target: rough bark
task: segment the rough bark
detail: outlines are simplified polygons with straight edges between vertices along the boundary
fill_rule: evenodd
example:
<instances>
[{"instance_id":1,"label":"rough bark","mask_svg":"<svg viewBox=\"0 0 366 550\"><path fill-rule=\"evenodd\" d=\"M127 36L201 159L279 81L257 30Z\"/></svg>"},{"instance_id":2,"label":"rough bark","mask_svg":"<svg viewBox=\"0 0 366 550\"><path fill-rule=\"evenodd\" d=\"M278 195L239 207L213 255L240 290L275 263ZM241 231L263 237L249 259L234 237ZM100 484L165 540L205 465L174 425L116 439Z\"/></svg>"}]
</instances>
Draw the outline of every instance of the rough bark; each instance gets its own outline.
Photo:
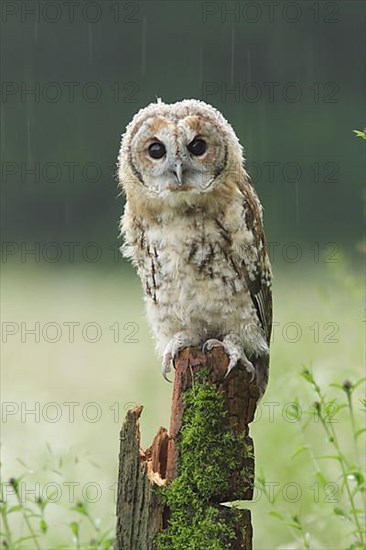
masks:
<instances>
[{"instance_id":1,"label":"rough bark","mask_svg":"<svg viewBox=\"0 0 366 550\"><path fill-rule=\"evenodd\" d=\"M143 451L140 444L140 436L139 421L143 406L136 406L127 413L120 434L120 445L117 502L116 550L151 550L155 548L153 538L163 527L163 517L164 507L160 501L157 488L165 483L163 476L166 469L167 445L168 440L167 429L160 428L150 449Z\"/></svg>"},{"instance_id":2,"label":"rough bark","mask_svg":"<svg viewBox=\"0 0 366 550\"><path fill-rule=\"evenodd\" d=\"M184 409L184 395L192 386L193 376L204 367L208 372L205 379L214 385L224 396L230 427L237 434L244 434L246 446L253 447L253 442L249 435L248 425L253 419L259 394L255 382L251 380L249 375L239 364L226 379L225 376L229 359L220 347L204 354L198 348L187 348L181 352L177 359L171 411L170 433L164 428L160 428L150 448L145 451L141 449L140 440L139 420L142 410L141 406L134 408L128 412L121 430L117 502L117 513L116 550L157 550L153 540L157 533L166 527L169 514L159 498L158 488L173 480L179 471L179 458L176 444L182 424ZM232 478L230 494L222 495L222 502L230 500L251 500L253 495L254 471L254 448L251 456L243 459ZM236 538L231 550L252 550L252 534L251 515L249 510L241 510L241 521L237 524ZM223 518L228 510L222 506Z\"/></svg>"}]
</instances>

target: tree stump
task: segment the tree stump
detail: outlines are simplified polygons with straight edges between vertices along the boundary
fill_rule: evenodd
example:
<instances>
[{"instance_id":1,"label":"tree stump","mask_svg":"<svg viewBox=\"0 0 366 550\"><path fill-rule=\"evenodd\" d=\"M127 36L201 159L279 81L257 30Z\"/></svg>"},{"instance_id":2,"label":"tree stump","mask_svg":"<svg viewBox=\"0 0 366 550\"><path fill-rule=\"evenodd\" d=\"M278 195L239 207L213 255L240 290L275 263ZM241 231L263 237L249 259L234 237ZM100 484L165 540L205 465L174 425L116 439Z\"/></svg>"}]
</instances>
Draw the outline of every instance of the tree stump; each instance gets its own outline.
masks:
<instances>
[{"instance_id":1,"label":"tree stump","mask_svg":"<svg viewBox=\"0 0 366 550\"><path fill-rule=\"evenodd\" d=\"M253 448L253 452L239 463L230 480L230 494L222 494L221 502L252 499L254 483L254 453L253 442L249 435L249 423L253 420L259 395L255 382L239 363L225 379L229 359L220 346L205 354L197 348L188 348L182 351L177 359L173 393L169 436L165 428L160 428L150 448L143 450L140 444L139 420L143 407L138 405L128 412L120 433L120 443L117 506L116 550L157 550L155 536L168 526L169 512L159 495L159 488L168 484L179 475L179 453L177 448L184 410L184 396L191 389L194 376L204 368L207 373L204 379L223 394L230 429L236 434L242 434L247 447ZM249 510L240 510L240 517L234 533L236 537L231 546L231 550L252 550L252 535L251 514ZM229 510L223 505L220 509L223 519Z\"/></svg>"}]
</instances>

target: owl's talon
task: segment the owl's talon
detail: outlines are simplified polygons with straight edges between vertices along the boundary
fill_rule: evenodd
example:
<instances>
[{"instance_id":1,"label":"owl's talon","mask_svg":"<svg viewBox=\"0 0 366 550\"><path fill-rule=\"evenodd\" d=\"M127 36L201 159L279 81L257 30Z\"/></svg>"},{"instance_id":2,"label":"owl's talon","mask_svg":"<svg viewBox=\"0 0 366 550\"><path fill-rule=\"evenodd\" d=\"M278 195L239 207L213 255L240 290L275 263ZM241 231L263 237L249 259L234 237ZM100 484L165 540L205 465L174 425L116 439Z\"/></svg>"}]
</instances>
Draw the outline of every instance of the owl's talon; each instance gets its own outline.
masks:
<instances>
[{"instance_id":1,"label":"owl's talon","mask_svg":"<svg viewBox=\"0 0 366 550\"><path fill-rule=\"evenodd\" d=\"M226 373L224 379L228 378L227 377L233 369L237 364L240 359L245 368L247 372L251 374L251 379L250 377L249 383L253 382L255 378L256 374L255 368L252 363L248 360L244 354L238 359L234 358L230 358L230 362Z\"/></svg>"},{"instance_id":2,"label":"owl's talon","mask_svg":"<svg viewBox=\"0 0 366 550\"><path fill-rule=\"evenodd\" d=\"M251 376L249 382L250 383L252 383L256 377L256 371L252 363L248 362L249 364L250 365L245 365L245 367L248 373L252 375Z\"/></svg>"},{"instance_id":3,"label":"owl's talon","mask_svg":"<svg viewBox=\"0 0 366 550\"><path fill-rule=\"evenodd\" d=\"M172 383L172 382L168 377L168 372L170 372L170 368L169 371L166 371L163 366L162 369L162 373L163 377L167 382Z\"/></svg>"},{"instance_id":4,"label":"owl's talon","mask_svg":"<svg viewBox=\"0 0 366 550\"><path fill-rule=\"evenodd\" d=\"M167 374L171 371L171 367L172 357L170 353L168 353L164 355L162 365L162 373L163 377L167 382L172 383L172 381L168 378Z\"/></svg>"},{"instance_id":5,"label":"owl's talon","mask_svg":"<svg viewBox=\"0 0 366 550\"><path fill-rule=\"evenodd\" d=\"M172 381L168 378L167 374L163 371L162 370L163 377L167 382L172 383Z\"/></svg>"},{"instance_id":6,"label":"owl's talon","mask_svg":"<svg viewBox=\"0 0 366 550\"><path fill-rule=\"evenodd\" d=\"M225 348L225 344L221 341L216 339L209 339L203 344L202 348L202 352L204 353L208 351L210 351L216 347L217 347L221 346Z\"/></svg>"},{"instance_id":7,"label":"owl's talon","mask_svg":"<svg viewBox=\"0 0 366 550\"><path fill-rule=\"evenodd\" d=\"M229 357L229 364L224 378L225 380L240 360L245 368L251 375L250 383L255 379L256 373L255 369L253 365L247 358L244 352L239 348L235 345L230 342L221 341L216 339L209 339L203 344L202 349L203 352L210 351L216 347L222 346L224 350Z\"/></svg>"},{"instance_id":8,"label":"owl's talon","mask_svg":"<svg viewBox=\"0 0 366 550\"><path fill-rule=\"evenodd\" d=\"M224 379L226 379L236 365L237 363L237 361L230 361L229 365L225 374Z\"/></svg>"},{"instance_id":9,"label":"owl's talon","mask_svg":"<svg viewBox=\"0 0 366 550\"><path fill-rule=\"evenodd\" d=\"M162 369L163 376L167 381L171 382L167 376L170 371L172 366L176 370L176 361L180 352L186 347L198 345L199 341L199 337L197 334L183 331L174 335L168 343L163 354Z\"/></svg>"}]
</instances>

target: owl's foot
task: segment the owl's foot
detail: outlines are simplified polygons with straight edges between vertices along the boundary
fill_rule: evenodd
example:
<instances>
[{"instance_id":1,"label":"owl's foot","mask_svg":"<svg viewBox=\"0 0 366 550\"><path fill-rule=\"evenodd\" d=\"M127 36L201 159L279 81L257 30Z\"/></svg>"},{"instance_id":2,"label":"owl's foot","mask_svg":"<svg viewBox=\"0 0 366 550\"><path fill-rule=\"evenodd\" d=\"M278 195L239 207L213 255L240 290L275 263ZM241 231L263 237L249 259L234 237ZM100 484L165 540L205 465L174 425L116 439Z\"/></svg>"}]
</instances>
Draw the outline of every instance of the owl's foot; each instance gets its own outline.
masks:
<instances>
[{"instance_id":1,"label":"owl's foot","mask_svg":"<svg viewBox=\"0 0 366 550\"><path fill-rule=\"evenodd\" d=\"M222 341L215 339L210 339L205 342L202 348L203 352L209 351L216 347L221 346L229 357L229 363L225 378L229 375L232 370L237 364L240 360L245 368L251 375L251 381L253 381L256 373L255 369L253 365L248 359L243 351L243 347L236 342L234 338L228 336Z\"/></svg>"},{"instance_id":2,"label":"owl's foot","mask_svg":"<svg viewBox=\"0 0 366 550\"><path fill-rule=\"evenodd\" d=\"M171 370L171 366L175 367L175 363L177 356L183 349L191 346L195 346L199 344L199 340L197 334L194 335L187 332L179 332L172 338L166 347L163 355L162 368L162 373L165 380L171 382L167 375Z\"/></svg>"},{"instance_id":3,"label":"owl's foot","mask_svg":"<svg viewBox=\"0 0 366 550\"><path fill-rule=\"evenodd\" d=\"M168 378L168 374L171 370L172 356L170 352L166 352L163 356L162 367L161 365L162 374L165 380L171 383L172 381Z\"/></svg>"}]
</instances>

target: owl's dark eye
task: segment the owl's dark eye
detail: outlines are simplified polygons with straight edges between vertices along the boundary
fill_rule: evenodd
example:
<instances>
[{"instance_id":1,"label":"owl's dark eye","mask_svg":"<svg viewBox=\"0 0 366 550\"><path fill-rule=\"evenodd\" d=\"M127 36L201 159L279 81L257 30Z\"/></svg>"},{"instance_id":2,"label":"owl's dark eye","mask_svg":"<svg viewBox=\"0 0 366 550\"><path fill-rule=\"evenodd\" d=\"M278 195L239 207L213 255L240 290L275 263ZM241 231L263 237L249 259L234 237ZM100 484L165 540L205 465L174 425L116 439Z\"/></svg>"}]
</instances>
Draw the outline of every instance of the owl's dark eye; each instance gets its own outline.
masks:
<instances>
[{"instance_id":1,"label":"owl's dark eye","mask_svg":"<svg viewBox=\"0 0 366 550\"><path fill-rule=\"evenodd\" d=\"M187 146L188 151L195 156L199 156L203 155L206 151L207 149L207 145L205 141L199 138L194 138Z\"/></svg>"},{"instance_id":2,"label":"owl's dark eye","mask_svg":"<svg viewBox=\"0 0 366 550\"><path fill-rule=\"evenodd\" d=\"M150 145L148 149L149 153L150 156L155 159L159 159L163 157L166 153L166 149L163 143L156 141Z\"/></svg>"}]
</instances>

